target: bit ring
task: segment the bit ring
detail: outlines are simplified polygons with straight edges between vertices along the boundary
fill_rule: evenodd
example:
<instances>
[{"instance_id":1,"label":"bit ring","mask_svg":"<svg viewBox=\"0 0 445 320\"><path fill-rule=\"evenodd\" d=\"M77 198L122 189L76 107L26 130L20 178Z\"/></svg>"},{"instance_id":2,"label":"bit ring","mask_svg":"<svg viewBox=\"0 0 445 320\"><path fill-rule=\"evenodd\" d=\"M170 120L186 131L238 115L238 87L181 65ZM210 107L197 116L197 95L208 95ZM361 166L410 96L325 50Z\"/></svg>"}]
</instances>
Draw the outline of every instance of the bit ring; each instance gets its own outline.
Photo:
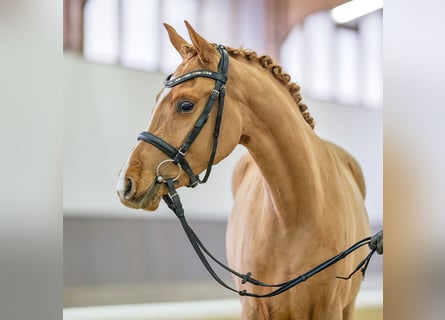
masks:
<instances>
[{"instance_id":1,"label":"bit ring","mask_svg":"<svg viewBox=\"0 0 445 320\"><path fill-rule=\"evenodd\" d=\"M156 169L157 182L161 183L166 181L162 175L161 176L159 171L162 165L169 162L173 162L172 163L177 165L179 169L179 171L176 177L172 179L173 182L177 181L179 178L182 172L182 168L180 164L179 163L175 163L174 160L170 159L167 159L159 163Z\"/></svg>"}]
</instances>

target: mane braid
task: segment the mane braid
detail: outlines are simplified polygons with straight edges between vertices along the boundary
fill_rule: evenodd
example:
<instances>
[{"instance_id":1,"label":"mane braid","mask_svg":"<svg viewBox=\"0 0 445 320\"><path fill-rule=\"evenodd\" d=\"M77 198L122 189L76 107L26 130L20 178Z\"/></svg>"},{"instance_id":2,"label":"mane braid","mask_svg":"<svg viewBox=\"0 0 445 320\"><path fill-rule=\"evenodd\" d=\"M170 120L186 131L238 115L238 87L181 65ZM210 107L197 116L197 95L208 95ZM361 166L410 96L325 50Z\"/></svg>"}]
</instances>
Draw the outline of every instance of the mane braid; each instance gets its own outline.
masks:
<instances>
[{"instance_id":1,"label":"mane braid","mask_svg":"<svg viewBox=\"0 0 445 320\"><path fill-rule=\"evenodd\" d=\"M276 64L270 56L266 55L258 56L255 51L242 49L237 49L226 47L227 50L230 56L235 57L242 57L249 61L254 61L258 63L265 69L272 73L275 78L288 88L289 92L294 99L297 104L302 115L304 119L310 126L313 130L315 125L314 120L310 114L307 110L308 108L306 104L302 102L302 97L300 93L300 86L293 82L291 82L291 76L287 73L285 73L280 65Z\"/></svg>"}]
</instances>

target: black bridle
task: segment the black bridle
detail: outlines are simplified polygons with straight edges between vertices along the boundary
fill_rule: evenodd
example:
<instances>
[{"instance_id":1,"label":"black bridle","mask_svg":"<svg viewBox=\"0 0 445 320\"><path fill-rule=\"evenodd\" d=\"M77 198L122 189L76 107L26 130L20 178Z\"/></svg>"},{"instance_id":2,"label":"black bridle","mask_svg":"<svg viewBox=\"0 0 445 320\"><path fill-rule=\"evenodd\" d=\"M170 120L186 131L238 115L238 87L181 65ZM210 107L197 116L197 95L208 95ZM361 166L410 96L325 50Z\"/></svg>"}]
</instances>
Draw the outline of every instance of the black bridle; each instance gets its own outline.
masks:
<instances>
[{"instance_id":1,"label":"black bridle","mask_svg":"<svg viewBox=\"0 0 445 320\"><path fill-rule=\"evenodd\" d=\"M208 180L214 160L216 152L224 104L225 90L225 84L227 80L227 75L229 60L228 54L226 50L223 46L216 46L221 56L217 72L205 70L199 70L190 72L170 80L171 74L164 82L165 87L170 88L189 80L198 77L206 77L216 80L215 86L211 93L208 101L199 118L181 146L177 149L172 146L164 140L157 136L149 132L141 132L138 137L138 140L142 140L155 146L169 156L174 164L176 164L186 172L189 177L189 182L188 186L194 188L199 184L204 183ZM210 112L219 96L219 101L213 136L213 142L212 151L208 163L206 172L204 178L201 180L198 174L196 176L185 158L186 153L201 131L208 119ZM158 176L160 182L164 181L163 177Z\"/></svg>"},{"instance_id":2,"label":"black bridle","mask_svg":"<svg viewBox=\"0 0 445 320\"><path fill-rule=\"evenodd\" d=\"M368 245L372 249L366 257L348 277L336 277L342 279L350 279L360 268L363 275L373 254L377 251L381 253L377 247L377 242L383 242L383 232L381 231L372 237L365 238L304 274L285 282L277 284L267 284L252 277L250 272L243 274L236 271L227 266L214 257L206 248L187 222L179 195L176 190L175 185L183 168L189 178L188 187L195 187L199 184L204 183L208 180L214 160L216 152L223 110L229 60L227 50L222 46L215 47L221 55L217 72L205 70L199 70L190 72L173 79L169 76L164 83L165 87L170 88L196 77L207 77L215 80L215 86L204 109L190 132L181 146L177 149L161 138L149 132L140 132L138 139L153 145L170 157L159 164L156 170L158 183L166 183L169 193L162 198L178 218L190 242L201 261L213 278L224 287L243 296L262 298L272 297L286 291L339 261L364 245ZM219 97L219 101L213 136L213 144L205 175L202 180L194 172L185 158L186 153L201 131L207 121L212 108ZM278 288L271 292L266 294L257 294L232 288L221 279L214 270L207 259L206 255L223 268L235 276L241 279L243 285L247 282L256 286ZM171 162L179 166L179 173L176 178L165 178L160 175L159 168L166 162Z\"/></svg>"}]
</instances>

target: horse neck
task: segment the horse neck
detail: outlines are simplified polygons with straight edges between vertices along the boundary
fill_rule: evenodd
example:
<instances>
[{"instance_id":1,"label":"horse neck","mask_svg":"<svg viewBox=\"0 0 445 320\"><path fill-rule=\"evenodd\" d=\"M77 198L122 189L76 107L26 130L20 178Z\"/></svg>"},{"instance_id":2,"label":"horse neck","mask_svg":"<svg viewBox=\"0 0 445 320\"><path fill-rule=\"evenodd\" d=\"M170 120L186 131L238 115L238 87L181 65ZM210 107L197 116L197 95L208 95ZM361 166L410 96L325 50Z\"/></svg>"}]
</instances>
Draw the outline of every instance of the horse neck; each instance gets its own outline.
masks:
<instances>
[{"instance_id":1,"label":"horse neck","mask_svg":"<svg viewBox=\"0 0 445 320\"><path fill-rule=\"evenodd\" d=\"M243 78L251 80L241 82L239 88L243 95L245 106L242 110L243 124L243 135L241 142L249 151L258 166L265 181L266 191L270 196L268 200L276 215L285 223L293 223L302 218L306 223L312 220L316 222L316 215L320 201L322 186L317 154L320 150L321 141L305 121L300 112L298 107L285 86L281 84L265 69L251 67L251 73L243 71ZM305 213L309 217L304 217Z\"/></svg>"}]
</instances>

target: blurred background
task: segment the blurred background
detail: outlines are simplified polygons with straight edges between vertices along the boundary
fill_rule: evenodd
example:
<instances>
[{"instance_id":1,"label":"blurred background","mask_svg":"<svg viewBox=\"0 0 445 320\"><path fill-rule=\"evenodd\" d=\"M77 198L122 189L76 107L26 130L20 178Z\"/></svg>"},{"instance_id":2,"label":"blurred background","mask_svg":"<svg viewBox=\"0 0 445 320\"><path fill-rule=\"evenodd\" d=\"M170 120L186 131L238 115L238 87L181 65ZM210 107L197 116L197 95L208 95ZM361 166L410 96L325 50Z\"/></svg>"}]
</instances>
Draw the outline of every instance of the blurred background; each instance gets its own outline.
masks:
<instances>
[{"instance_id":1,"label":"blurred background","mask_svg":"<svg viewBox=\"0 0 445 320\"><path fill-rule=\"evenodd\" d=\"M69 52L62 56L64 22L62 1L5 0L0 3L0 88L0 133L2 180L0 187L0 312L2 319L17 320L29 319L58 320L62 318L63 296L62 247L63 235L62 196L63 146L68 144L61 139L66 135L64 114L63 87L68 81L67 65ZM443 39L445 2L438 0L406 1L385 1L383 47L384 105L384 196L385 252L384 313L386 319L443 319L445 290L444 273L444 245L445 169L443 136L445 136L443 86L445 82L445 43ZM320 100L311 100L304 94L312 111L319 106ZM87 316L93 313L91 307L85 312L76 319L92 319ZM128 155L127 143L134 144L132 136L123 146L124 158ZM151 108L153 100L141 102L147 108ZM117 239L123 239L121 227L115 235ZM84 76L74 84L78 86L89 77ZM177 305L168 304L169 311L175 309ZM108 267L117 262L108 258ZM118 309L107 306L115 315ZM72 316L76 308L67 308ZM82 187L87 188L94 178ZM119 168L123 160L116 160ZM114 167L109 174L117 174ZM182 22L173 24L178 29ZM318 118L318 131L322 128ZM341 128L349 124L342 121ZM249 20L259 20L256 15ZM299 74L294 78L299 83ZM69 319L66 312L63 319ZM131 317L119 317L127 320Z\"/></svg>"},{"instance_id":2,"label":"blurred background","mask_svg":"<svg viewBox=\"0 0 445 320\"><path fill-rule=\"evenodd\" d=\"M63 183L64 307L71 307L210 299L237 298L214 282L201 265L172 213L162 204L156 212L146 212L129 209L120 204L115 189L118 173L136 142L137 133L147 128L156 95L162 87L162 81L180 63L180 57L170 44L162 23L166 21L187 39L187 34L183 21L188 20L197 31L209 41L234 47L242 47L273 56L301 87L303 98L315 120L315 130L317 134L342 146L357 158L363 169L367 185L366 204L374 233L383 226L382 81L382 7L378 7L369 12L348 19L334 14L332 10L346 1L258 0L64 0L63 15L63 146ZM206 245L216 256L225 260L225 229L232 202L230 185L232 168L246 150L239 146L230 157L215 167L208 183L193 190L180 190L187 216ZM380 256L372 259L362 290L377 291L383 289L382 260Z\"/></svg>"}]
</instances>

